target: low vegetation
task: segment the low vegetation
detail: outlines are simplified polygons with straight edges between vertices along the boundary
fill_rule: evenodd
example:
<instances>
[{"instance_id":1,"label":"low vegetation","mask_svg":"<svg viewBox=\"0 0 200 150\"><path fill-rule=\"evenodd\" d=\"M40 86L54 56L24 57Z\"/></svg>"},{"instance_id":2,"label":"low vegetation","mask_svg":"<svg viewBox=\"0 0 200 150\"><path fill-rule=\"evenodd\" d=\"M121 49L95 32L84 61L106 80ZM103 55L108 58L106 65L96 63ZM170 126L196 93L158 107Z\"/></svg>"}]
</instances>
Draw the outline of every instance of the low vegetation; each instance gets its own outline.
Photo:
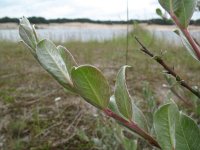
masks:
<instances>
[{"instance_id":1,"label":"low vegetation","mask_svg":"<svg viewBox=\"0 0 200 150\"><path fill-rule=\"evenodd\" d=\"M200 148L200 132L199 128L200 102L199 80L197 75L199 70L200 50L200 46L198 39L194 39L188 31L190 20L197 6L197 0L186 1L174 0L159 0L160 5L167 11L178 28L174 31L182 40L183 44L190 55L184 54L183 47L168 43L154 37L148 32L144 30L139 26L135 25L133 31L125 37L120 37L102 42L94 41L83 43L79 41L72 41L67 43L63 43L70 51L63 46L57 46L51 41L38 36L36 30L25 17L20 19L19 34L23 42L29 49L29 53L21 51L25 48L21 44L16 47L16 43L2 42L2 58L0 64L2 69L1 84L3 89L0 96L2 100L0 105L2 109L0 113L2 120L0 125L1 141L0 145L2 149L111 149L138 150L142 149L183 150L195 150ZM164 19L166 19L161 10L157 9L156 13ZM38 63L34 63L29 54L30 52ZM41 70L38 65L42 66L46 72ZM51 81L52 77L58 82ZM82 99L86 101L79 101ZM48 72L51 76L47 75Z\"/></svg>"},{"instance_id":2,"label":"low vegetation","mask_svg":"<svg viewBox=\"0 0 200 150\"><path fill-rule=\"evenodd\" d=\"M119 125L117 125L86 103L82 101L80 97L68 93L55 81L48 75L32 57L22 43L14 43L6 41L0 41L0 48L0 101L1 105L0 110L0 148L5 149L14 149L18 150L27 149L79 149L83 150L90 149L113 149L113 145L118 149L127 149L128 143L120 141L121 137ZM134 39L135 34L155 53L159 55L164 51L163 58L187 81L189 81L190 85L199 86L199 77L194 74L200 74L198 62L188 55L185 49L180 46L175 46L153 36L149 33L136 25L134 32L129 34L129 44L128 65L134 66L128 71L128 87L131 94L134 98L137 105L141 107L146 115L148 115L149 102L154 102L158 104L166 100L171 97L185 108L185 104L171 92L162 73L163 69L151 59L139 51L139 46ZM91 64L100 68L112 86L113 91L116 75L119 68L125 63L126 37L119 37L113 39L101 42L95 41L84 42L76 41L72 41L61 44L68 48L76 59L78 64ZM191 99L191 95L188 91L184 91L184 99ZM134 145L134 136L126 135L133 143L129 143L130 147ZM142 140L138 140L139 146L147 147ZM199 112L192 114L195 118ZM190 108L185 110L190 113ZM178 60L176 55L180 53Z\"/></svg>"}]
</instances>

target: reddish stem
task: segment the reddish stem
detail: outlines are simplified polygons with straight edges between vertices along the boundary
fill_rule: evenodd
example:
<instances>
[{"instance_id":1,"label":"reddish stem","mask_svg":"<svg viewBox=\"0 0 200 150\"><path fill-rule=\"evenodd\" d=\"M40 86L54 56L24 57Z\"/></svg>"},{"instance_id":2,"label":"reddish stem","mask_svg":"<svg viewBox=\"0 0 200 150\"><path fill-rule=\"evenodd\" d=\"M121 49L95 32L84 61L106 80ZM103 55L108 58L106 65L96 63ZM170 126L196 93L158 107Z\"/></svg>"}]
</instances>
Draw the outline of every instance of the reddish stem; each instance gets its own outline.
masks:
<instances>
[{"instance_id":1,"label":"reddish stem","mask_svg":"<svg viewBox=\"0 0 200 150\"><path fill-rule=\"evenodd\" d=\"M189 32L187 28L182 26L175 14L172 12L171 11L170 15L174 21L177 26L178 26L185 36L189 42L193 49L198 59L199 61L200 59L200 48L196 43Z\"/></svg>"},{"instance_id":2,"label":"reddish stem","mask_svg":"<svg viewBox=\"0 0 200 150\"><path fill-rule=\"evenodd\" d=\"M131 130L139 135L146 140L153 146L158 147L156 148L161 148L157 141L151 136L138 126L135 122L129 121L126 120L113 112L109 109L108 108L103 110L106 115L113 118L119 122L123 125L130 129Z\"/></svg>"},{"instance_id":3,"label":"reddish stem","mask_svg":"<svg viewBox=\"0 0 200 150\"><path fill-rule=\"evenodd\" d=\"M187 28L183 29L182 31L187 39L191 45L196 54L196 55L199 61L200 59L200 48L199 47L194 40L189 32Z\"/></svg>"}]
</instances>

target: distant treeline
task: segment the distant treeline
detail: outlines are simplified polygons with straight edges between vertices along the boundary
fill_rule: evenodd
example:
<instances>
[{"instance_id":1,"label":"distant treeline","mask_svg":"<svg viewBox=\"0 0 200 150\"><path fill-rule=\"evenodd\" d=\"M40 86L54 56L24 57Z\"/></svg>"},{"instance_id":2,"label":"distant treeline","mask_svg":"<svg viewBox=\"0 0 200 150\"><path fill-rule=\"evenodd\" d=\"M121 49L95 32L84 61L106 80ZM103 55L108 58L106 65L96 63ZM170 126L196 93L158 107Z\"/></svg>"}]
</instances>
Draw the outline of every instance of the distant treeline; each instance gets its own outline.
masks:
<instances>
[{"instance_id":1,"label":"distant treeline","mask_svg":"<svg viewBox=\"0 0 200 150\"><path fill-rule=\"evenodd\" d=\"M164 25L171 25L174 23L170 20L164 19L166 20L161 19L157 19L141 20L129 20L128 22L126 21L112 21L108 20L108 21L97 20L93 20L85 18L69 19L64 18L52 19L46 19L42 17L28 17L29 21L34 24L41 24L58 23L68 23L72 22L89 23L106 24L133 24L134 22L141 23L153 24ZM18 18L14 18L4 17L2 18L0 18L0 23L19 23L19 19ZM193 20L189 23L192 25L200 25L200 19L196 20Z\"/></svg>"}]
</instances>

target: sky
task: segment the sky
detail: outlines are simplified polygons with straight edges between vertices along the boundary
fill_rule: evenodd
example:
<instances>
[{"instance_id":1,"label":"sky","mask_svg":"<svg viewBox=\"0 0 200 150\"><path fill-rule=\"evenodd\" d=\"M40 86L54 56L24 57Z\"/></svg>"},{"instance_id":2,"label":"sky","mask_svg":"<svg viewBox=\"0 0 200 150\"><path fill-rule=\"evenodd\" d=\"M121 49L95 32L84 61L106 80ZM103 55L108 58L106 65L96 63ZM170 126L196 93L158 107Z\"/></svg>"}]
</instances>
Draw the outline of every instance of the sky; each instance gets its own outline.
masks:
<instances>
[{"instance_id":1,"label":"sky","mask_svg":"<svg viewBox=\"0 0 200 150\"><path fill-rule=\"evenodd\" d=\"M126 0L0 0L0 17L4 17L6 16L11 17L15 17L19 18L23 16L29 17L32 16L37 16L44 17L48 19L57 18L87 18L95 20L126 20L127 2ZM158 17L155 12L155 9L160 7L158 0L128 0L129 6L129 19L145 19L156 18ZM200 14L195 12L194 19L200 18Z\"/></svg>"}]
</instances>

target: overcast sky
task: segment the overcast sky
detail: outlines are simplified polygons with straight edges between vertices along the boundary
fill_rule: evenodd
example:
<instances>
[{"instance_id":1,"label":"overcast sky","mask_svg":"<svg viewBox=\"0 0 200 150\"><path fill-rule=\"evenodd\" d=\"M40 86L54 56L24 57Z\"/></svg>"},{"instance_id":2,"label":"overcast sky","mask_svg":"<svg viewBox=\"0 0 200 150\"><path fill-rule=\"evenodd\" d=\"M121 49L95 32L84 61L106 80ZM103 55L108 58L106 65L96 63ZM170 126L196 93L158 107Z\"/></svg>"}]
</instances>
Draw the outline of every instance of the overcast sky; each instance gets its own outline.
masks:
<instances>
[{"instance_id":1,"label":"overcast sky","mask_svg":"<svg viewBox=\"0 0 200 150\"><path fill-rule=\"evenodd\" d=\"M28 17L33 16L41 16L49 19L50 18L88 18L96 20L126 20L126 13L127 7L126 0L0 0L0 17L8 16L9 17L16 17L18 18L24 16ZM156 18L155 9L159 7L158 0L129 0L129 19L143 19ZM194 19L200 18L200 14L196 12Z\"/></svg>"}]
</instances>

